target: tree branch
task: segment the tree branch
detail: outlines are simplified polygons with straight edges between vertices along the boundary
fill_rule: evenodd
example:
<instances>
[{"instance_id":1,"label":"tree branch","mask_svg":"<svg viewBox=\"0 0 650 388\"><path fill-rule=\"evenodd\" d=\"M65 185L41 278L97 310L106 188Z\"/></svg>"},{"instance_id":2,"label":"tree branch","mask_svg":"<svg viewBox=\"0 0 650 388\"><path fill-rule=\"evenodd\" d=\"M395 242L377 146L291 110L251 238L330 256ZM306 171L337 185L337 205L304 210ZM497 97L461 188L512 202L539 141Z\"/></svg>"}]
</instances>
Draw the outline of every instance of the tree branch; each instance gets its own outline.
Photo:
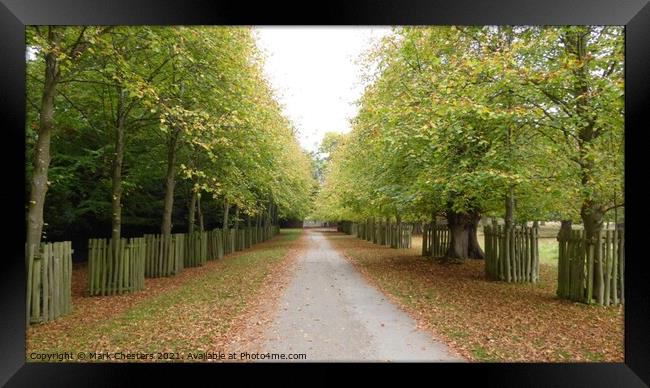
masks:
<instances>
[{"instance_id":1,"label":"tree branch","mask_svg":"<svg viewBox=\"0 0 650 388\"><path fill-rule=\"evenodd\" d=\"M98 131L96 127L92 124L90 120L84 112L72 102L70 98L69 98L60 90L57 92L76 110L80 113L90 127L94 129L96 131Z\"/></svg>"},{"instance_id":2,"label":"tree branch","mask_svg":"<svg viewBox=\"0 0 650 388\"><path fill-rule=\"evenodd\" d=\"M623 203L617 204L615 204L607 208L603 209L603 213L605 213L609 211L620 207L624 207L624 201Z\"/></svg>"},{"instance_id":3,"label":"tree branch","mask_svg":"<svg viewBox=\"0 0 650 388\"><path fill-rule=\"evenodd\" d=\"M80 50L79 47L80 47L82 40L83 36L87 28L88 27L84 25L75 42L71 47L69 51L69 56L70 58L74 58L74 57L78 52L78 48L80 53L82 50L83 52L83 46Z\"/></svg>"}]
</instances>

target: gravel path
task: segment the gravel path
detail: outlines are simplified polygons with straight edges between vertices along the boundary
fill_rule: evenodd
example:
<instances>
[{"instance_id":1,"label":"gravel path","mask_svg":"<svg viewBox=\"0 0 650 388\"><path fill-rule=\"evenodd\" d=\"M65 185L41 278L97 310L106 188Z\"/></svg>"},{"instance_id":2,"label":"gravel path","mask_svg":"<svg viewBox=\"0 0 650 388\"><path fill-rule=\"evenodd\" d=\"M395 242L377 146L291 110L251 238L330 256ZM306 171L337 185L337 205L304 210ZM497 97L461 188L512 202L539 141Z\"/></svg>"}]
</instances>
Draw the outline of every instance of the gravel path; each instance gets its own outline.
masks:
<instances>
[{"instance_id":1,"label":"gravel path","mask_svg":"<svg viewBox=\"0 0 650 388\"><path fill-rule=\"evenodd\" d=\"M282 299L275 319L266 332L262 348L264 352L286 354L305 353L308 361L462 361L442 343L434 340L426 333L416 328L415 321L393 304L379 291L369 284L353 266L339 252L332 248L320 229L307 231L308 247L298 259L292 281Z\"/></svg>"}]
</instances>

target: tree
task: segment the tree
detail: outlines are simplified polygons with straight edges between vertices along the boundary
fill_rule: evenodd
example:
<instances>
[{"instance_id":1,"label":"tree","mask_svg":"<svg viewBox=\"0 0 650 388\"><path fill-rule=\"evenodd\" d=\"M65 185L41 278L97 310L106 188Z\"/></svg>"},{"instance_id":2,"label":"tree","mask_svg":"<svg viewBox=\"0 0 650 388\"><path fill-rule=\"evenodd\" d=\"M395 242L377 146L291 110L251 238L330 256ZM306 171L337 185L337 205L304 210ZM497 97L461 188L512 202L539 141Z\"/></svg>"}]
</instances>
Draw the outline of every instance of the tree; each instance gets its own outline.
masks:
<instances>
[{"instance_id":1,"label":"tree","mask_svg":"<svg viewBox=\"0 0 650 388\"><path fill-rule=\"evenodd\" d=\"M398 27L368 54L369 83L361 100L358 114L340 152L333 155L319 197L319 216L356 220L383 217L416 221L445 216L452 234L447 258L483 257L477 238L477 223L483 214L504 216L509 225L518 220L558 217L571 220L580 214L587 230L593 230L604 212L622 205L622 42L620 27L452 27Z\"/></svg>"},{"instance_id":2,"label":"tree","mask_svg":"<svg viewBox=\"0 0 650 388\"><path fill-rule=\"evenodd\" d=\"M69 231L96 233L110 223L112 238L121 238L123 224L129 224L128 234L150 231L156 227L169 239L175 219L187 219L188 229L194 230L196 212L203 229L203 212L209 225L224 214L214 206L227 199L234 209L248 218L264 213L269 221L279 215L304 215L309 210L314 183L309 159L297 143L291 123L283 116L261 69L262 61L249 28L234 27L144 27L99 29L87 28L83 34L93 37L80 41L88 42L73 74L59 79L59 95L52 101L57 113L52 124L62 128L52 139L54 153L50 197L56 200L46 205L52 236L69 236ZM45 52L34 38L36 58L28 63L28 144L37 143L34 121L40 117L39 105L34 102L43 83L38 74L44 72ZM58 27L53 30L64 36L77 37L81 29ZM28 149L28 160L34 160L35 153ZM190 206L175 207L179 199ZM37 176L28 164L27 174ZM183 190L177 190L179 176Z\"/></svg>"},{"instance_id":3,"label":"tree","mask_svg":"<svg viewBox=\"0 0 650 388\"><path fill-rule=\"evenodd\" d=\"M54 126L55 101L58 85L68 77L74 76L80 69L81 58L84 53L97 37L110 30L110 27L104 28L90 28L86 27L72 28L67 28L51 26L45 27L35 26L27 29L27 46L31 48L36 58L36 62L43 62L43 69L44 77L42 81L43 86L39 110L39 119L38 130L33 158L33 168L31 172L31 185L28 205L26 243L27 250L40 242L44 222L43 212L48 185L48 171L51 159L50 147Z\"/></svg>"},{"instance_id":4,"label":"tree","mask_svg":"<svg viewBox=\"0 0 650 388\"><path fill-rule=\"evenodd\" d=\"M578 174L573 175L575 191L579 200L579 212L588 238L592 239L602 227L604 213L619 207L623 204L623 70L623 32L621 27L601 26L574 26L559 28L538 28L533 30L521 51L527 65L518 71L529 92L526 97L542 117L539 130L551 140L557 157L571 164Z\"/></svg>"}]
</instances>

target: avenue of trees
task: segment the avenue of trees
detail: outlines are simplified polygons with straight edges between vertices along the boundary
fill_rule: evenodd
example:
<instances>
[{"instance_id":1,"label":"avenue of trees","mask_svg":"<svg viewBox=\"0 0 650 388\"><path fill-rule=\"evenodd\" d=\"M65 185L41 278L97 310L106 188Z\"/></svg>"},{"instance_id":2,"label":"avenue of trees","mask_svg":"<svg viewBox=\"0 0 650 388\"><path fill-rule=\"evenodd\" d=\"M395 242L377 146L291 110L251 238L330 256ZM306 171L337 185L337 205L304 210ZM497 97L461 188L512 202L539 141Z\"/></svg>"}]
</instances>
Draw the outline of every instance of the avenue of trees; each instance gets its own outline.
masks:
<instances>
[{"instance_id":1,"label":"avenue of trees","mask_svg":"<svg viewBox=\"0 0 650 388\"><path fill-rule=\"evenodd\" d=\"M509 26L455 27L397 27L370 52L367 59L369 83L359 103L360 109L350 133L328 136L323 188L319 191L314 219L362 221L368 219L420 222L442 217L447 219L452 238L447 257L452 258L484 257L475 235L481 216L503 217L508 224L537 220L562 220L564 226L576 221L583 224L587 238L592 238L607 220L622 219L623 208L624 70L624 36L622 28L610 26L528 27Z\"/></svg>"},{"instance_id":2,"label":"avenue of trees","mask_svg":"<svg viewBox=\"0 0 650 388\"><path fill-rule=\"evenodd\" d=\"M279 218L302 217L310 211L312 193L315 185L310 157L299 147L291 123L284 117L262 72L262 56L256 47L252 29L241 27L152 27L35 26L27 28L27 181L27 244L84 236L120 238L123 233L157 232L167 236L176 228L184 232L216 225L226 227L271 214L278 214Z\"/></svg>"}]
</instances>

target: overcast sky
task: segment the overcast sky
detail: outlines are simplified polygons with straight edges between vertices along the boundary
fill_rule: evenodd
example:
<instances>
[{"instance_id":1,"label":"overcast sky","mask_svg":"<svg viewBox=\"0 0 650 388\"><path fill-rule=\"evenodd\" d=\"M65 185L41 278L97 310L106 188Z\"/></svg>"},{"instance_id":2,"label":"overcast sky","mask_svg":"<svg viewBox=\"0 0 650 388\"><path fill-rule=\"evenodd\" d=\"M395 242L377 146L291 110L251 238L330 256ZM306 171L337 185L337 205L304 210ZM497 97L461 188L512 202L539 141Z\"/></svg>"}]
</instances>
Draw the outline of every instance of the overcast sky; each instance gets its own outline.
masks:
<instances>
[{"instance_id":1,"label":"overcast sky","mask_svg":"<svg viewBox=\"0 0 650 388\"><path fill-rule=\"evenodd\" d=\"M325 132L331 131L340 132L349 132L349 121L356 113L357 109L354 103L361 95L363 88L360 77L362 73L358 60L362 53L368 49L373 41L388 33L389 27L261 27L255 27L259 47L266 55L265 72L275 91L278 99L283 106L285 115L291 120L298 130L300 143L306 150L316 150Z\"/></svg>"}]
</instances>

